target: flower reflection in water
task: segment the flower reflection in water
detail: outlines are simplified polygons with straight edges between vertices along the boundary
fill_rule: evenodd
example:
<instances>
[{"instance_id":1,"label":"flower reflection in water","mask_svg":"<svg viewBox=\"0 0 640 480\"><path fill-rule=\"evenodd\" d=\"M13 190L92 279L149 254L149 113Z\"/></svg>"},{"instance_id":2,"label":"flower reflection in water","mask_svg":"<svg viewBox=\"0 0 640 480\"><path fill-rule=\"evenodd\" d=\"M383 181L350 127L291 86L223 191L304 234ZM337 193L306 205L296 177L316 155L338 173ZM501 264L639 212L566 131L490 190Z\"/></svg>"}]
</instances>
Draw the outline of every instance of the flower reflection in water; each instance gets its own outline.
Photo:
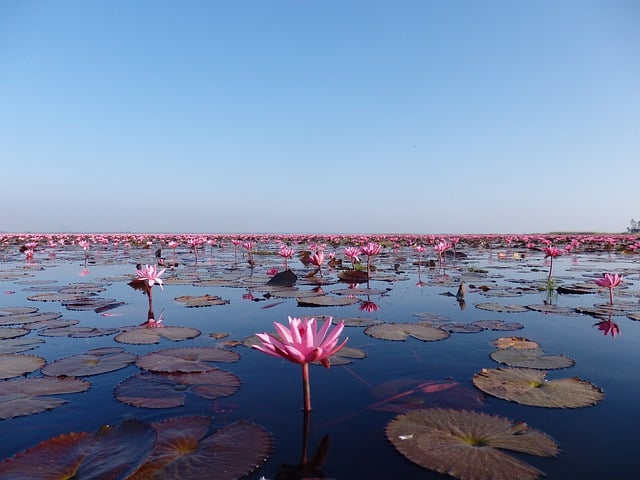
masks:
<instances>
[{"instance_id":1,"label":"flower reflection in water","mask_svg":"<svg viewBox=\"0 0 640 480\"><path fill-rule=\"evenodd\" d=\"M599 331L601 331L605 336L609 335L613 338L620 335L620 330L619 325L612 321L611 316L607 319L602 319L598 322L594 324L594 327L597 327Z\"/></svg>"}]
</instances>

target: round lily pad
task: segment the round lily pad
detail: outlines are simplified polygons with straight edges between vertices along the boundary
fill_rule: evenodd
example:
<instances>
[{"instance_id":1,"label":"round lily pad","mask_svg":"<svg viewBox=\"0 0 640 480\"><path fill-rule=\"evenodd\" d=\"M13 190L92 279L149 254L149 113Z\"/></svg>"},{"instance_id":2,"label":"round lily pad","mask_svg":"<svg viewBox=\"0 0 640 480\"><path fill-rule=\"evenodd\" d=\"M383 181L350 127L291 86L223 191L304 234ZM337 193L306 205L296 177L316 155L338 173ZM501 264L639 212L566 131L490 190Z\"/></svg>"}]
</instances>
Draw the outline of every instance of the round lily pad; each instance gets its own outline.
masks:
<instances>
[{"instance_id":1,"label":"round lily pad","mask_svg":"<svg viewBox=\"0 0 640 480\"><path fill-rule=\"evenodd\" d=\"M383 323L383 321L378 319L362 317L356 317L342 318L341 316L340 321L344 322L344 327L366 327Z\"/></svg>"},{"instance_id":2,"label":"round lily pad","mask_svg":"<svg viewBox=\"0 0 640 480\"><path fill-rule=\"evenodd\" d=\"M508 450L546 457L557 456L558 446L551 438L542 432L531 428L525 422L514 422L506 418L470 411L446 409L420 409L395 417L386 427L386 435L388 439L400 453L411 461L425 468L463 480L513 479L533 480L541 476L542 472L521 460L504 452Z\"/></svg>"},{"instance_id":3,"label":"round lily pad","mask_svg":"<svg viewBox=\"0 0 640 480\"><path fill-rule=\"evenodd\" d=\"M115 397L120 401L137 407L154 408L170 408L184 405L188 394L193 394L208 399L216 399L232 395L238 390L241 384L240 379L232 373L219 369L211 369L207 371L194 373L160 373L144 372L124 380L115 387Z\"/></svg>"},{"instance_id":4,"label":"round lily pad","mask_svg":"<svg viewBox=\"0 0 640 480\"><path fill-rule=\"evenodd\" d=\"M30 329L29 325L33 323L61 318L63 314L56 312L29 312L27 313L17 313L9 315L0 316L0 326L13 325L20 325L25 326Z\"/></svg>"},{"instance_id":5,"label":"round lily pad","mask_svg":"<svg viewBox=\"0 0 640 480\"><path fill-rule=\"evenodd\" d=\"M70 327L47 328L38 332L39 335L49 337L59 337L82 338L87 338L117 334L120 330L116 328L100 328L88 327L68 326Z\"/></svg>"},{"instance_id":6,"label":"round lily pad","mask_svg":"<svg viewBox=\"0 0 640 480\"><path fill-rule=\"evenodd\" d=\"M327 295L318 295L320 296L302 297L298 296L297 298L298 306L303 307L309 307L322 306L326 307L333 306L345 306L359 303L360 300L354 297L337 296Z\"/></svg>"},{"instance_id":7,"label":"round lily pad","mask_svg":"<svg viewBox=\"0 0 640 480\"><path fill-rule=\"evenodd\" d=\"M363 332L372 337L387 340L405 341L409 336L424 341L436 341L448 338L450 334L446 330L419 323L382 323L384 324L375 325L368 327Z\"/></svg>"},{"instance_id":8,"label":"round lily pad","mask_svg":"<svg viewBox=\"0 0 640 480\"><path fill-rule=\"evenodd\" d=\"M575 309L551 304L535 304L533 305L527 305L526 308L530 310L548 314L571 315L576 313Z\"/></svg>"},{"instance_id":9,"label":"round lily pad","mask_svg":"<svg viewBox=\"0 0 640 480\"><path fill-rule=\"evenodd\" d=\"M503 348L493 352L489 356L495 361L513 367L519 367L548 370L568 368L576 364L574 359L561 355L546 355L542 349Z\"/></svg>"},{"instance_id":10,"label":"round lily pad","mask_svg":"<svg viewBox=\"0 0 640 480\"><path fill-rule=\"evenodd\" d=\"M174 341L180 341L195 338L201 334L200 330L188 327L175 327L165 326L157 328L153 328L144 326L125 328L124 331L115 336L114 340L120 343L141 345L146 344L158 344L162 338L168 339Z\"/></svg>"},{"instance_id":11,"label":"round lily pad","mask_svg":"<svg viewBox=\"0 0 640 480\"><path fill-rule=\"evenodd\" d=\"M273 441L270 435L263 427L244 421L235 422L207 435L211 430L212 420L208 417L176 417L152 423L158 434L156 445L145 463L129 480L166 479L192 478L211 479L231 479L244 478L264 462L273 448Z\"/></svg>"},{"instance_id":12,"label":"round lily pad","mask_svg":"<svg viewBox=\"0 0 640 480\"><path fill-rule=\"evenodd\" d=\"M335 354L330 357L330 362L332 366L337 365L346 365L352 363L354 359L363 359L366 357L366 353L362 350L352 347L344 346ZM316 362L314 363L320 364L320 362Z\"/></svg>"},{"instance_id":13,"label":"round lily pad","mask_svg":"<svg viewBox=\"0 0 640 480\"><path fill-rule=\"evenodd\" d=\"M475 374L472 380L475 386L484 392L495 397L525 405L553 408L576 408L590 406L598 403L605 396L600 388L586 381L576 377L551 380L546 380L546 371L521 368L498 368L496 369L484 369L479 373Z\"/></svg>"},{"instance_id":14,"label":"round lily pad","mask_svg":"<svg viewBox=\"0 0 640 480\"><path fill-rule=\"evenodd\" d=\"M0 379L6 379L30 373L42 367L46 362L44 358L33 355L25 355L14 353L0 354Z\"/></svg>"},{"instance_id":15,"label":"round lily pad","mask_svg":"<svg viewBox=\"0 0 640 480\"><path fill-rule=\"evenodd\" d=\"M200 296L189 296L189 295L177 297L173 300L183 304L186 308L194 308L214 306L229 304L229 300L225 300L220 297L213 295L207 295Z\"/></svg>"},{"instance_id":16,"label":"round lily pad","mask_svg":"<svg viewBox=\"0 0 640 480\"><path fill-rule=\"evenodd\" d=\"M68 377L39 377L37 378L24 378L3 382L0 397L0 419L6 419L33 414L49 410L66 403L67 401L50 395L82 392L88 390L90 383L84 380Z\"/></svg>"},{"instance_id":17,"label":"round lily pad","mask_svg":"<svg viewBox=\"0 0 640 480\"><path fill-rule=\"evenodd\" d=\"M512 304L513 305L504 305L497 303L479 303L474 306L479 309L489 311L503 313L517 313L529 311L525 306Z\"/></svg>"},{"instance_id":18,"label":"round lily pad","mask_svg":"<svg viewBox=\"0 0 640 480\"><path fill-rule=\"evenodd\" d=\"M16 338L26 335L31 331L24 328L14 328L0 327L0 340Z\"/></svg>"},{"instance_id":19,"label":"round lily pad","mask_svg":"<svg viewBox=\"0 0 640 480\"><path fill-rule=\"evenodd\" d=\"M28 337L30 338L25 338L9 339L0 341L0 354L11 353L18 353L34 349L45 341L41 339L35 338Z\"/></svg>"},{"instance_id":20,"label":"round lily pad","mask_svg":"<svg viewBox=\"0 0 640 480\"><path fill-rule=\"evenodd\" d=\"M539 344L536 342L523 337L501 337L492 341L492 344L498 348L528 349L535 349L539 348Z\"/></svg>"},{"instance_id":21,"label":"round lily pad","mask_svg":"<svg viewBox=\"0 0 640 480\"><path fill-rule=\"evenodd\" d=\"M196 347L194 348L170 349L150 353L139 357L136 363L141 369L157 372L202 372L211 370L217 368L209 362L224 362L228 363L238 361L240 357L237 352L215 347Z\"/></svg>"},{"instance_id":22,"label":"round lily pad","mask_svg":"<svg viewBox=\"0 0 640 480\"><path fill-rule=\"evenodd\" d=\"M439 327L451 333L477 333L482 331L485 329L481 326L468 323L462 323L450 322L439 325Z\"/></svg>"},{"instance_id":23,"label":"round lily pad","mask_svg":"<svg viewBox=\"0 0 640 480\"><path fill-rule=\"evenodd\" d=\"M89 376L118 370L131 364L137 359L136 355L125 351L119 347L111 347L107 348L99 348L90 350L82 354L60 359L46 365L42 369L42 373L49 376Z\"/></svg>"},{"instance_id":24,"label":"round lily pad","mask_svg":"<svg viewBox=\"0 0 640 480\"><path fill-rule=\"evenodd\" d=\"M505 322L501 320L481 320L472 322L472 325L476 325L488 330L501 331L511 331L525 328L523 324L515 322Z\"/></svg>"}]
</instances>

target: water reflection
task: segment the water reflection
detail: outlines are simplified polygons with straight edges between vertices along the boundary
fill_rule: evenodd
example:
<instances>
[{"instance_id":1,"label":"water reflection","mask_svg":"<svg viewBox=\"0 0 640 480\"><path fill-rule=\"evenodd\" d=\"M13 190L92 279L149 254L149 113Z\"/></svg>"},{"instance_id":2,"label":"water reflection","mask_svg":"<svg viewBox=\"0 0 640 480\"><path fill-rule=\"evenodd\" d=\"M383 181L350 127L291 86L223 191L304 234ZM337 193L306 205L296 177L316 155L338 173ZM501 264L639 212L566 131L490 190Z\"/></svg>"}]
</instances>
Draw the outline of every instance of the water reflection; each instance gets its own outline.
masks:
<instances>
[{"instance_id":1,"label":"water reflection","mask_svg":"<svg viewBox=\"0 0 640 480\"><path fill-rule=\"evenodd\" d=\"M620 329L617 323L613 322L613 321L609 315L608 319L602 319L598 322L593 325L606 336L610 335L613 339L620 334Z\"/></svg>"}]
</instances>

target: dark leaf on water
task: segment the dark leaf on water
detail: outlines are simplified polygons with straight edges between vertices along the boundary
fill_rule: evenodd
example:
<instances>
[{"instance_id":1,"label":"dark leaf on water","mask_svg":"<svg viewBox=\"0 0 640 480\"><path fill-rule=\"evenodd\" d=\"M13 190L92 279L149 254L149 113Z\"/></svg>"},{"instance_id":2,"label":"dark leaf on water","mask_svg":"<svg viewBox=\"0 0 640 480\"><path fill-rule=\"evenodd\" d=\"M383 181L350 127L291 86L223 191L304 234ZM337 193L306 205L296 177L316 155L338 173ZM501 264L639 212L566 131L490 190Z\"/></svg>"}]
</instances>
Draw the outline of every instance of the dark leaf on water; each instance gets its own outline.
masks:
<instances>
[{"instance_id":1,"label":"dark leaf on water","mask_svg":"<svg viewBox=\"0 0 640 480\"><path fill-rule=\"evenodd\" d=\"M104 426L94 433L81 432L64 434L47 440L32 448L0 463L0 480L65 480L69 479L88 480L127 480L146 459L156 443L156 431L150 424L137 420L126 420L114 427Z\"/></svg>"},{"instance_id":2,"label":"dark leaf on water","mask_svg":"<svg viewBox=\"0 0 640 480\"><path fill-rule=\"evenodd\" d=\"M118 370L131 364L136 360L137 356L133 353L125 352L124 349L117 347L99 348L88 351L82 354L60 359L46 365L42 369L42 373L51 376L58 376L62 375L71 376L89 376Z\"/></svg>"},{"instance_id":3,"label":"dark leaf on water","mask_svg":"<svg viewBox=\"0 0 640 480\"><path fill-rule=\"evenodd\" d=\"M188 478L200 479L233 480L245 477L263 463L272 451L273 443L271 436L263 427L244 421L240 421L226 426L207 436L212 421L207 417L177 417L152 424L158 432L158 440L155 448L144 465L129 480L184 480Z\"/></svg>"},{"instance_id":4,"label":"dark leaf on water","mask_svg":"<svg viewBox=\"0 0 640 480\"><path fill-rule=\"evenodd\" d=\"M289 269L278 273L271 278L267 283L267 285L272 286L290 287L294 285L297 280L297 276Z\"/></svg>"}]
</instances>

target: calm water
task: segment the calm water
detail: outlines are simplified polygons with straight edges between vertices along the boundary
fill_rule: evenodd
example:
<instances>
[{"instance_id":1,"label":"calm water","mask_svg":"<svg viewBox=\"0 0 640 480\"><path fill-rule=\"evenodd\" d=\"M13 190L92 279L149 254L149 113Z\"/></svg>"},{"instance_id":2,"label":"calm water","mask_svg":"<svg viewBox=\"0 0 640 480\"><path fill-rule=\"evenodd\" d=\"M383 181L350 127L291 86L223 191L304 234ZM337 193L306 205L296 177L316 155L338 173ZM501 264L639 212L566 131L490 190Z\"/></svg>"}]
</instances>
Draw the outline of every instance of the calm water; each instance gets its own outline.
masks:
<instances>
[{"instance_id":1,"label":"calm water","mask_svg":"<svg viewBox=\"0 0 640 480\"><path fill-rule=\"evenodd\" d=\"M97 347L118 345L138 355L157 350L216 345L229 340L241 340L257 332L272 331L274 321L286 323L288 316L332 316L336 319L362 317L389 322L417 322L424 313L443 316L461 324L483 319L522 323L525 328L515 331L484 331L477 333L453 333L444 341L387 341L366 336L363 327L345 327L349 346L363 350L367 356L345 366L311 367L312 410L308 443L310 456L325 435L329 437L328 455L321 469L326 478L353 479L369 478L434 479L446 477L414 465L398 453L385 437L385 427L398 413L368 408L380 400L375 386L398 380L457 382L460 386L447 394L422 395L423 406L458 406L479 398L485 402L468 408L525 422L551 436L561 447L557 458L512 454L543 471L549 479L587 478L634 479L640 465L636 451L640 389L640 324L623 314L612 317L622 333L614 339L595 328L596 318L585 314L501 313L477 309L477 303L540 305L546 296L534 289L521 294L494 296L497 291L510 292L525 281L544 282L549 268L540 251L527 251L524 259L514 260L510 248L480 249L461 246L467 258L447 258L443 269L416 266L417 254L407 246L394 253L388 248L372 260L377 269L369 286L385 293L369 297L380 309L373 312L360 311L359 304L335 307L299 307L295 298L265 297L266 270L284 266L273 245L256 246L255 267L251 270L238 249L237 259L231 246L200 251L197 265L187 247L163 251L167 261L177 260L179 266L164 273L165 288L153 288L153 308L167 326L190 326L203 332L198 338L176 342L167 339L153 345L116 344L112 335L89 338L39 337L36 330L28 335L47 342L26 353L41 356L49 362ZM69 402L51 411L0 421L0 457L4 459L58 434L74 431L94 431L102 424L115 424L130 417L152 421L181 415L211 415L221 427L241 418L261 425L273 435L274 449L266 463L248 478L276 478L282 465L299 463L302 449L303 416L299 366L240 345L232 347L241 357L238 362L218 365L240 377L243 386L234 395L214 401L191 396L183 407L164 409L137 408L120 402L113 396L114 385L142 370L133 365L114 372L85 378L93 384L86 393L59 395ZM135 263L154 264L153 249L93 248L89 252L87 276L78 276L85 264L83 252L76 247L57 248L55 258L44 251L35 252L34 265L26 265L23 254L8 252L0 264L0 276L22 275L0 281L0 308L29 306L62 313L64 319L78 319L80 326L120 328L143 323L147 315L147 298L126 283L135 276ZM516 335L538 342L547 354L563 354L577 361L573 368L549 371L548 379L578 376L602 388L606 396L598 405L574 409L554 409L525 406L481 394L470 380L480 369L500 366L488 356L494 349L492 339ZM554 259L553 275L562 285L592 281L608 271L625 274L624 288L615 289L615 301L639 304L639 255L583 252ZM27 297L79 282L97 283L106 289L98 295L125 303L104 316L94 311L69 311L58 302L30 301ZM607 293L557 296L556 305L572 308L607 303ZM217 295L230 302L225 305L188 309L173 299L182 295L205 295ZM299 277L297 288L304 293L316 287L304 277L312 271L295 258L289 264ZM324 265L325 293L349 286L337 281L337 270ZM461 279L469 286L464 310L448 292L454 294ZM193 279L222 279L228 286L195 286ZM216 341L209 333L224 332L228 337ZM490 285L486 293L471 286ZM425 252L423 259L435 258L432 252ZM507 252L507 259L499 259L499 252ZM334 250L342 258L342 246Z\"/></svg>"}]
</instances>

